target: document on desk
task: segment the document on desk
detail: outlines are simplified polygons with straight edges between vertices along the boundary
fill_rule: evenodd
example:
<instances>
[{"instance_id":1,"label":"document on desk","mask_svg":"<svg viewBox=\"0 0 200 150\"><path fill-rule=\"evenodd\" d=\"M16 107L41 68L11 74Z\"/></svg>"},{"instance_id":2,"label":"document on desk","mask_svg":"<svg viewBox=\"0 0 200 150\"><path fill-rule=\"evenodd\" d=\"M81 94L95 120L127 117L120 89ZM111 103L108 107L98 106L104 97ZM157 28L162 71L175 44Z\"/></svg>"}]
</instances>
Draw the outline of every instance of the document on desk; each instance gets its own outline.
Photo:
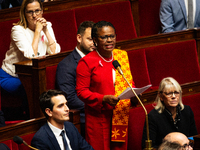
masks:
<instances>
[{"instance_id":1,"label":"document on desk","mask_svg":"<svg viewBox=\"0 0 200 150\"><path fill-rule=\"evenodd\" d=\"M129 86L128 88L123 91L118 97L120 100L123 99L130 99L130 98L135 96L133 92ZM145 86L141 88L133 88L136 94L138 95L142 93L148 89L148 88L152 86L151 84L146 86Z\"/></svg>"}]
</instances>

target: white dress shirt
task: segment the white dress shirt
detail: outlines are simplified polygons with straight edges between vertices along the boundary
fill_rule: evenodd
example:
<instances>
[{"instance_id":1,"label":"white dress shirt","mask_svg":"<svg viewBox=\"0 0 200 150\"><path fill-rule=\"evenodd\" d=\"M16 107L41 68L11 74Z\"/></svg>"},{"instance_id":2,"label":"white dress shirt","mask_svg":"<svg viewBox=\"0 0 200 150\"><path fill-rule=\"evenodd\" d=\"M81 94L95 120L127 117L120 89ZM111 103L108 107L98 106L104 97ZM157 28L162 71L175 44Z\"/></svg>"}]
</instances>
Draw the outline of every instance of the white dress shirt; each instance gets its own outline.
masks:
<instances>
[{"instance_id":1,"label":"white dress shirt","mask_svg":"<svg viewBox=\"0 0 200 150\"><path fill-rule=\"evenodd\" d=\"M35 57L34 52L32 47L32 43L34 36L34 31L33 31L28 28L24 28L24 27L20 25L16 25L12 27L11 34L11 41L9 50L6 52L6 56L2 64L2 68L4 71L12 76L17 77L17 74L15 74L15 66L12 64L19 62L29 60L32 58L46 55L47 54L52 54L52 53L49 46L48 40L46 36L43 31L41 31L38 46L38 55L36 56ZM51 28L52 24L49 22L47 22L47 27L50 34L56 43L56 48L55 53L59 53L61 49L59 44L56 41L52 27Z\"/></svg>"},{"instance_id":2,"label":"white dress shirt","mask_svg":"<svg viewBox=\"0 0 200 150\"><path fill-rule=\"evenodd\" d=\"M193 22L195 20L196 8L196 0L191 0L189 1L193 1ZM187 21L188 19L188 0L184 0L185 2L186 11L187 15ZM187 24L187 26L188 26L188 25Z\"/></svg>"},{"instance_id":3,"label":"white dress shirt","mask_svg":"<svg viewBox=\"0 0 200 150\"><path fill-rule=\"evenodd\" d=\"M50 128L55 136L57 140L59 145L60 145L61 150L65 150L63 140L61 135L60 135L63 129L64 130L66 129L63 128L62 130L52 125L48 120L47 122ZM66 134L65 133L66 140L69 147L69 150L73 150L72 149L70 145L70 142Z\"/></svg>"}]
</instances>

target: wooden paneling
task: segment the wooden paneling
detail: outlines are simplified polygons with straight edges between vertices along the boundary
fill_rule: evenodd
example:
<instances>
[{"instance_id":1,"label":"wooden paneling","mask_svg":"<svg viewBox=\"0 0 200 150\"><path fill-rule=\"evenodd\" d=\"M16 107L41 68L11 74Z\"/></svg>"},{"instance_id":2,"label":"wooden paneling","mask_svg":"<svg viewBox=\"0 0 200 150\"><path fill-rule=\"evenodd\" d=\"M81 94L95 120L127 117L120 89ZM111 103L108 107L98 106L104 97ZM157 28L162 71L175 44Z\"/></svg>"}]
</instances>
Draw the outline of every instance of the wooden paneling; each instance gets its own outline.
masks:
<instances>
[{"instance_id":1,"label":"wooden paneling","mask_svg":"<svg viewBox=\"0 0 200 150\"><path fill-rule=\"evenodd\" d=\"M26 135L37 132L41 126L45 124L46 123L46 119L44 116L42 117L32 119L19 123L11 125L5 126L6 127L1 127L0 134L0 142L5 141L11 139L15 136L17 135L20 136ZM79 132L80 134L80 111L76 110L70 110L70 119L69 121L73 123L75 125Z\"/></svg>"},{"instance_id":2,"label":"wooden paneling","mask_svg":"<svg viewBox=\"0 0 200 150\"><path fill-rule=\"evenodd\" d=\"M43 3L43 6L44 14L47 13L72 9L84 7L96 5L109 3L123 1L128 1L126 0L57 0L59 1L55 1L47 2ZM20 7L13 7L15 8L4 9L0 10L0 22L8 20L19 19L19 17Z\"/></svg>"},{"instance_id":3,"label":"wooden paneling","mask_svg":"<svg viewBox=\"0 0 200 150\"><path fill-rule=\"evenodd\" d=\"M54 55L46 56L35 59L30 60L28 61L20 62L16 64L15 63L16 69L16 75L17 73L21 81L25 88L27 95L30 111L30 118L35 118L39 117L43 115L39 108L39 97L45 90L46 92L46 67L49 66L57 65L60 61L66 57L70 52L65 52Z\"/></svg>"}]
</instances>

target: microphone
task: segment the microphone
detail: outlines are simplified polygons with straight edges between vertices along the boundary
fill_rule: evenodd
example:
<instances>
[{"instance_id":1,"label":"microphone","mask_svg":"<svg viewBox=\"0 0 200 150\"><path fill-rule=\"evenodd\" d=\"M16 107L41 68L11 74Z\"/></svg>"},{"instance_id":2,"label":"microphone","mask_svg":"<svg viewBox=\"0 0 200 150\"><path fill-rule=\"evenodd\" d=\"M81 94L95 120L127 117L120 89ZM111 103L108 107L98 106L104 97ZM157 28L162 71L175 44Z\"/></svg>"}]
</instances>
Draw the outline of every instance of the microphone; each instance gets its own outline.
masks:
<instances>
[{"instance_id":1,"label":"microphone","mask_svg":"<svg viewBox=\"0 0 200 150\"><path fill-rule=\"evenodd\" d=\"M114 60L112 64L113 64L113 65L123 77L129 86L136 97L140 103L143 108L145 112L146 118L146 125L147 139L145 142L146 142L145 145L146 143L145 147L146 146L145 150L153 150L152 146L152 142L149 137L149 132L148 117L147 111L146 109L138 96L128 81L125 77L121 68L121 66L117 60Z\"/></svg>"},{"instance_id":2,"label":"microphone","mask_svg":"<svg viewBox=\"0 0 200 150\"><path fill-rule=\"evenodd\" d=\"M121 66L117 60L114 60L112 63L115 69L117 69L120 74L123 75L123 71L121 70Z\"/></svg>"},{"instance_id":3,"label":"microphone","mask_svg":"<svg viewBox=\"0 0 200 150\"><path fill-rule=\"evenodd\" d=\"M33 147L27 144L22 138L18 136L14 136L13 139L14 142L18 144L22 144L22 143L30 148L34 150L40 150L38 149Z\"/></svg>"}]
</instances>

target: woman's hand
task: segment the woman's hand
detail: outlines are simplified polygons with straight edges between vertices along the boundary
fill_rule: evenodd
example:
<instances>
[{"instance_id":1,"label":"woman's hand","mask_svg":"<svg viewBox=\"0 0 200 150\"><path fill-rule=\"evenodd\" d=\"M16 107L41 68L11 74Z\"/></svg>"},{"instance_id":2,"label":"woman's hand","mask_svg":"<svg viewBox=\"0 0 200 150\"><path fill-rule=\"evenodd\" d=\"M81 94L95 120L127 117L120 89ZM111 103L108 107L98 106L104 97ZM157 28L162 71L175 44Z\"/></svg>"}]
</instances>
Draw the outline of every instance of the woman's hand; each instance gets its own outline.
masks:
<instances>
[{"instance_id":1,"label":"woman's hand","mask_svg":"<svg viewBox=\"0 0 200 150\"><path fill-rule=\"evenodd\" d=\"M45 18L39 18L41 17L36 18L36 31L38 31L39 35L42 30L46 36L48 40L48 45L50 48L51 54L55 54L56 48L56 43L55 41L51 36L47 28L47 22Z\"/></svg>"},{"instance_id":2,"label":"woman's hand","mask_svg":"<svg viewBox=\"0 0 200 150\"><path fill-rule=\"evenodd\" d=\"M112 95L105 95L103 98L103 102L107 103L112 106L116 106L117 102L118 104L119 99L116 97Z\"/></svg>"},{"instance_id":3,"label":"woman's hand","mask_svg":"<svg viewBox=\"0 0 200 150\"><path fill-rule=\"evenodd\" d=\"M45 32L46 32L47 26L46 19L44 18L37 18L36 21L36 29L39 33L40 32L43 30Z\"/></svg>"}]
</instances>

